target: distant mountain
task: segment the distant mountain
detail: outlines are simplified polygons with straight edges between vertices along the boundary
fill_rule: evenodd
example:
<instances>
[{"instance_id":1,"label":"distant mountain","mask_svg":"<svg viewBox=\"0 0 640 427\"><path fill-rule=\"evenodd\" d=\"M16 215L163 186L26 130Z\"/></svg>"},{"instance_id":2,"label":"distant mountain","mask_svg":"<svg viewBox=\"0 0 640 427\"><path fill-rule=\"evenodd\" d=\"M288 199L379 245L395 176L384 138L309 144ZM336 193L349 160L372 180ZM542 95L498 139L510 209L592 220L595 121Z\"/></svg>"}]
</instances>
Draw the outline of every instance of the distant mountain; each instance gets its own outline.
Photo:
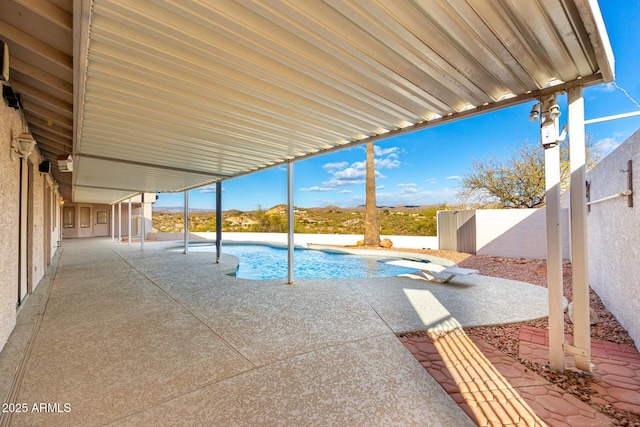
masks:
<instances>
[{"instance_id":1,"label":"distant mountain","mask_svg":"<svg viewBox=\"0 0 640 427\"><path fill-rule=\"evenodd\" d=\"M365 205L360 205L353 207L339 207L334 205L330 205L325 207L314 207L306 208L295 207L296 209L309 210L318 210L322 211L337 210L353 210L360 211L365 209ZM392 209L396 210L401 209L426 209L436 205L400 205L396 206L390 205L377 205L377 209ZM157 206L153 205L153 213L183 213L185 210L181 207L169 207ZM263 211L270 213L286 211L287 205L285 204L279 204ZM214 209L189 208L189 212L200 212L204 213L217 211ZM223 212L227 213L231 211L237 213L242 211L234 209ZM258 210L245 211L248 212L253 212Z\"/></svg>"},{"instance_id":2,"label":"distant mountain","mask_svg":"<svg viewBox=\"0 0 640 427\"><path fill-rule=\"evenodd\" d=\"M171 207L153 206L153 212L156 213L183 213L185 208L181 207ZM190 208L189 211L192 212L215 212L215 209L198 209Z\"/></svg>"}]
</instances>

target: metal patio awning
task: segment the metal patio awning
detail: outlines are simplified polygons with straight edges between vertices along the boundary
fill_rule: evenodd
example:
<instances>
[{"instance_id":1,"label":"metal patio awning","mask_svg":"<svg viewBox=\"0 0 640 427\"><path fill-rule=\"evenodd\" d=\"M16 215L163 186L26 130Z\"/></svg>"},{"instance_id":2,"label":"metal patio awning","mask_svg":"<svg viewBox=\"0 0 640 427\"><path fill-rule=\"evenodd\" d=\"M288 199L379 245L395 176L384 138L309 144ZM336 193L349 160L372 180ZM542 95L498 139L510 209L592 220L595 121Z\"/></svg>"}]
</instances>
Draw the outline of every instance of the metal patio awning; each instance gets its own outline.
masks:
<instances>
[{"instance_id":1,"label":"metal patio awning","mask_svg":"<svg viewBox=\"0 0 640 427\"><path fill-rule=\"evenodd\" d=\"M178 191L229 178L319 152L430 125L533 98L552 82L558 87L613 80L613 57L597 3L592 0L449 0L415 0L209 1L76 0L74 4L74 152L73 201L110 203L138 192ZM65 104L51 110L65 118L67 135L61 151L69 141L69 93L64 92ZM24 98L31 129L40 129L37 108ZM55 156L56 140L34 132L39 145ZM28 93L28 71L16 71L17 89ZM22 1L9 0L13 8L24 8ZM32 33L45 46L48 38ZM22 38L12 37L10 44L21 43ZM12 18L3 12L3 24ZM58 8L69 1L57 0ZM0 37L7 37L3 25ZM17 53L22 48L10 46Z\"/></svg>"}]
</instances>

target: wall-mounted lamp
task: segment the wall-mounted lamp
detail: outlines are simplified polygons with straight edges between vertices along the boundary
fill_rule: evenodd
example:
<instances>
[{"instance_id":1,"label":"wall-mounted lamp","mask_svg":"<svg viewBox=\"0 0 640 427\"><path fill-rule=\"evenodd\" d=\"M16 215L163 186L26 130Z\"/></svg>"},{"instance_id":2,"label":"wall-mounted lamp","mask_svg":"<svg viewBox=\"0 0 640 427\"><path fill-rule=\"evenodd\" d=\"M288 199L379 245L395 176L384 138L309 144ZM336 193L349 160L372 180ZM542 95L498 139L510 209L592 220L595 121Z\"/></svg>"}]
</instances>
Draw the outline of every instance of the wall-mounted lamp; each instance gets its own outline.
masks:
<instances>
[{"instance_id":1,"label":"wall-mounted lamp","mask_svg":"<svg viewBox=\"0 0 640 427\"><path fill-rule=\"evenodd\" d=\"M15 152L21 157L27 159L32 152L37 142L33 138L29 133L24 132L21 133L15 138L13 140L11 152L11 157L13 161L15 158Z\"/></svg>"},{"instance_id":2,"label":"wall-mounted lamp","mask_svg":"<svg viewBox=\"0 0 640 427\"><path fill-rule=\"evenodd\" d=\"M536 103L532 108L529 115L529 121L538 121L540 116L541 107L541 103Z\"/></svg>"},{"instance_id":3,"label":"wall-mounted lamp","mask_svg":"<svg viewBox=\"0 0 640 427\"><path fill-rule=\"evenodd\" d=\"M69 154L62 154L64 155L59 155L57 158L58 167L61 173L62 172L72 172L73 170L73 163L72 156Z\"/></svg>"}]
</instances>

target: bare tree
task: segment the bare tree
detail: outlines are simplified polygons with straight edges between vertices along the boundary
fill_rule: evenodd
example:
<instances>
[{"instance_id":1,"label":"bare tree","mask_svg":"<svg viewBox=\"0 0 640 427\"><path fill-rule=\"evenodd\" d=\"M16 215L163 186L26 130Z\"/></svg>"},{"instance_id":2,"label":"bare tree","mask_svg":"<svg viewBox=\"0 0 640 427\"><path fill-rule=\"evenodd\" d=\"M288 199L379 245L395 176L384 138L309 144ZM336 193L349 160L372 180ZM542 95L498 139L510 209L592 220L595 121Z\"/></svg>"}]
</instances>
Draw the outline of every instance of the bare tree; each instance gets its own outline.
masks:
<instances>
[{"instance_id":1,"label":"bare tree","mask_svg":"<svg viewBox=\"0 0 640 427\"><path fill-rule=\"evenodd\" d=\"M538 144L532 144L525 142L519 147L511 158L502 161L492 158L485 160L474 160L470 170L463 175L462 188L457 195L471 203L487 207L506 208L533 208L545 206L545 177L543 148ZM561 190L567 189L569 182L569 153L566 142L561 147ZM592 167L600 158L599 154L595 153L591 142L591 138L587 138L587 168Z\"/></svg>"},{"instance_id":2,"label":"bare tree","mask_svg":"<svg viewBox=\"0 0 640 427\"><path fill-rule=\"evenodd\" d=\"M374 143L373 141L366 144L366 200L365 221L364 244L366 246L379 246L380 242L380 238L379 227L377 218L375 173Z\"/></svg>"}]
</instances>

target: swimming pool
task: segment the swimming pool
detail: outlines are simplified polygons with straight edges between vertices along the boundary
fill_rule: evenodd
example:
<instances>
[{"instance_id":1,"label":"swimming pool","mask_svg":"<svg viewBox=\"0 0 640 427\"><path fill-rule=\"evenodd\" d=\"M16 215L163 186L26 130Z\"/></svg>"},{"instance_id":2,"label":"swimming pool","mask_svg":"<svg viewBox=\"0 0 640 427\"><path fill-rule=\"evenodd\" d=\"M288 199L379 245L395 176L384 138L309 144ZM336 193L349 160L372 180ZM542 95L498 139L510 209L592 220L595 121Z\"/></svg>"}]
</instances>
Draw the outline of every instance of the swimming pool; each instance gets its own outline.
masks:
<instances>
[{"instance_id":1,"label":"swimming pool","mask_svg":"<svg viewBox=\"0 0 640 427\"><path fill-rule=\"evenodd\" d=\"M294 278L315 278L320 279L386 277L409 273L416 270L386 264L378 258L370 256L361 256L300 248L294 248ZM260 280L288 277L287 249L273 246L257 244L223 244L222 253L234 255L240 260L235 276L240 278ZM189 247L189 251L210 251L215 252L215 245L195 245Z\"/></svg>"}]
</instances>

